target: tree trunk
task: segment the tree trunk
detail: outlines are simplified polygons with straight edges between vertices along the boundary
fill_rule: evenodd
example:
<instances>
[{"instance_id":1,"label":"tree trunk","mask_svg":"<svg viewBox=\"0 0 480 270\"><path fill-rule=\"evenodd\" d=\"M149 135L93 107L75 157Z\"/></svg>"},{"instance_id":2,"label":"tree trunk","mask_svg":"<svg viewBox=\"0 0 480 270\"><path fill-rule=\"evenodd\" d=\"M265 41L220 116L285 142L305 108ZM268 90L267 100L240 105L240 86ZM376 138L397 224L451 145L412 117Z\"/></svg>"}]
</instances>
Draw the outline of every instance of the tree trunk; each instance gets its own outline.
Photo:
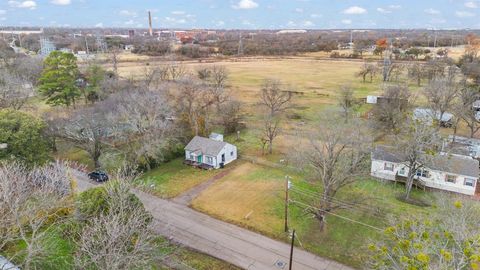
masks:
<instances>
[{"instance_id":1,"label":"tree trunk","mask_svg":"<svg viewBox=\"0 0 480 270\"><path fill-rule=\"evenodd\" d=\"M406 187L406 191L405 198L407 201L410 197L411 191L413 186L414 176L410 171L407 180Z\"/></svg>"},{"instance_id":2,"label":"tree trunk","mask_svg":"<svg viewBox=\"0 0 480 270\"><path fill-rule=\"evenodd\" d=\"M96 141L95 144L94 149L93 158L95 169L99 169L101 166L99 159L101 155L101 146L99 141Z\"/></svg>"},{"instance_id":3,"label":"tree trunk","mask_svg":"<svg viewBox=\"0 0 480 270\"><path fill-rule=\"evenodd\" d=\"M272 154L273 152L273 140L270 140L269 143L269 154Z\"/></svg>"},{"instance_id":4,"label":"tree trunk","mask_svg":"<svg viewBox=\"0 0 480 270\"><path fill-rule=\"evenodd\" d=\"M459 121L459 120L458 118L455 122L454 128L453 139L452 137L452 142L455 143L456 139L457 132Z\"/></svg>"}]
</instances>

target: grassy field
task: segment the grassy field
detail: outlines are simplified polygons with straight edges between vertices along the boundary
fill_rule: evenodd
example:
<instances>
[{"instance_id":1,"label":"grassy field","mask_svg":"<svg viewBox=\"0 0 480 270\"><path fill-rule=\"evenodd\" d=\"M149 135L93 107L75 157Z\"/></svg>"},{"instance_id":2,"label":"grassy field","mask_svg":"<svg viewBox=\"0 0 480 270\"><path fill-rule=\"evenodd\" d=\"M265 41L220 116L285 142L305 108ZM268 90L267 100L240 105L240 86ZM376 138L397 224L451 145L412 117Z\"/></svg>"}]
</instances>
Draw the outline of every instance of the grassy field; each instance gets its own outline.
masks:
<instances>
[{"instance_id":1,"label":"grassy field","mask_svg":"<svg viewBox=\"0 0 480 270\"><path fill-rule=\"evenodd\" d=\"M217 182L204 192L193 202L192 207L213 216L265 234L275 238L287 241L287 235L283 232L284 216L284 178L287 173L292 176L294 186L304 190L315 191L319 188L304 180L301 175L284 169L274 169L253 164L246 163L237 167L228 175ZM364 258L359 254L364 254L368 244L374 239L379 238L379 232L368 227L354 223L335 216L329 216L327 222L327 229L323 232L319 231L318 223L304 208L293 203L290 207L290 227L296 229L299 241L298 245L317 254L354 266L360 267ZM339 200L350 201L354 198L368 198L361 207L343 210L336 213L348 218L381 228L386 227L386 217L410 214L417 215L426 214L429 209L417 207L398 201L395 197L403 192L403 187L380 182L366 178L361 180L339 193ZM303 194L291 192L291 200L309 203ZM415 191L414 196L428 200L428 195Z\"/></svg>"},{"instance_id":2,"label":"grassy field","mask_svg":"<svg viewBox=\"0 0 480 270\"><path fill-rule=\"evenodd\" d=\"M176 196L211 178L219 172L215 170L203 170L188 166L183 164L183 158L179 158L170 162L163 164L156 168L147 172L139 179L137 184L143 189L162 198L171 198Z\"/></svg>"}]
</instances>

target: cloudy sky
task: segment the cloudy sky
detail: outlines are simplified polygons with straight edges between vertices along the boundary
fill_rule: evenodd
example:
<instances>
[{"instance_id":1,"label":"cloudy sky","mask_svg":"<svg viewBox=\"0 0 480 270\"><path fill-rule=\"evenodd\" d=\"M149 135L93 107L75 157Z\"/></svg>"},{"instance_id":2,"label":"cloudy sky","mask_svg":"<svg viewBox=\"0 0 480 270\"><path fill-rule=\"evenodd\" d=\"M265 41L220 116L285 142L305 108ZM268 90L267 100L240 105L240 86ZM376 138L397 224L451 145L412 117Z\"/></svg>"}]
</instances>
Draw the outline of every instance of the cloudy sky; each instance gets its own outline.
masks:
<instances>
[{"instance_id":1,"label":"cloudy sky","mask_svg":"<svg viewBox=\"0 0 480 270\"><path fill-rule=\"evenodd\" d=\"M480 0L316 0L26 0L0 0L0 26L16 26L111 27L141 28L147 25L147 10L151 10L155 28L194 28L261 29L296 28L307 29L338 28L435 28L440 29L463 28L480 28Z\"/></svg>"}]
</instances>

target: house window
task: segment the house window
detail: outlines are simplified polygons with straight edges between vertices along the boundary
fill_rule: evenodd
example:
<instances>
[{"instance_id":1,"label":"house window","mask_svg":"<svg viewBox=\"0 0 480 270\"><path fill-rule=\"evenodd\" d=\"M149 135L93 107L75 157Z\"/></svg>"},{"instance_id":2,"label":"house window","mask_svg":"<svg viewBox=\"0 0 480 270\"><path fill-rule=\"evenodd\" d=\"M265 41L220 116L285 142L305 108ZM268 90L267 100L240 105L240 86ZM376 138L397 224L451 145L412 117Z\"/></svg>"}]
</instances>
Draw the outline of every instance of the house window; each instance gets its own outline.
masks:
<instances>
[{"instance_id":1,"label":"house window","mask_svg":"<svg viewBox=\"0 0 480 270\"><path fill-rule=\"evenodd\" d=\"M405 176L406 172L406 171L405 167L402 167L398 172L399 175Z\"/></svg>"},{"instance_id":2,"label":"house window","mask_svg":"<svg viewBox=\"0 0 480 270\"><path fill-rule=\"evenodd\" d=\"M476 180L474 179L469 178L465 178L464 185L467 186L474 187L476 182Z\"/></svg>"},{"instance_id":3,"label":"house window","mask_svg":"<svg viewBox=\"0 0 480 270\"><path fill-rule=\"evenodd\" d=\"M233 151L230 153L233 158L234 153Z\"/></svg>"},{"instance_id":4,"label":"house window","mask_svg":"<svg viewBox=\"0 0 480 270\"><path fill-rule=\"evenodd\" d=\"M394 169L394 165L395 164L386 162L384 165L384 170L388 171L392 171L393 173Z\"/></svg>"},{"instance_id":5,"label":"house window","mask_svg":"<svg viewBox=\"0 0 480 270\"><path fill-rule=\"evenodd\" d=\"M207 161L208 164L212 164L213 162L213 158L211 157L207 157L209 156L206 157Z\"/></svg>"},{"instance_id":6,"label":"house window","mask_svg":"<svg viewBox=\"0 0 480 270\"><path fill-rule=\"evenodd\" d=\"M457 177L453 175L446 175L446 182L453 183L455 184L456 183L456 179Z\"/></svg>"},{"instance_id":7,"label":"house window","mask_svg":"<svg viewBox=\"0 0 480 270\"><path fill-rule=\"evenodd\" d=\"M190 154L190 160L195 160L194 155L192 154Z\"/></svg>"},{"instance_id":8,"label":"house window","mask_svg":"<svg viewBox=\"0 0 480 270\"><path fill-rule=\"evenodd\" d=\"M426 170L424 169L420 169L416 171L416 176L428 178L426 177L429 177L429 172Z\"/></svg>"}]
</instances>

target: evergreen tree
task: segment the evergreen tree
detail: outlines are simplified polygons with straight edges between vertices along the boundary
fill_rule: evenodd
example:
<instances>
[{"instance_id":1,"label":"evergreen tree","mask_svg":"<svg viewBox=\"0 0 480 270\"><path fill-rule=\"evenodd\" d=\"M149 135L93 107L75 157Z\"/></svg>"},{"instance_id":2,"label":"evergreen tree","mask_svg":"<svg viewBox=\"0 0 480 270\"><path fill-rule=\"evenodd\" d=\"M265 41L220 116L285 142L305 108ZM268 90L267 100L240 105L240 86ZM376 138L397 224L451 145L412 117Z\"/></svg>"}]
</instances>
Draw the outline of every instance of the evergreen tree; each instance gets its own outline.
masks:
<instances>
[{"instance_id":1,"label":"evergreen tree","mask_svg":"<svg viewBox=\"0 0 480 270\"><path fill-rule=\"evenodd\" d=\"M40 84L39 89L40 93L46 98L46 103L55 106L64 105L66 106L75 105L75 100L81 93L76 84L77 76L79 72L76 62L76 58L73 54L57 51L53 51L44 61L44 69L39 80Z\"/></svg>"}]
</instances>

